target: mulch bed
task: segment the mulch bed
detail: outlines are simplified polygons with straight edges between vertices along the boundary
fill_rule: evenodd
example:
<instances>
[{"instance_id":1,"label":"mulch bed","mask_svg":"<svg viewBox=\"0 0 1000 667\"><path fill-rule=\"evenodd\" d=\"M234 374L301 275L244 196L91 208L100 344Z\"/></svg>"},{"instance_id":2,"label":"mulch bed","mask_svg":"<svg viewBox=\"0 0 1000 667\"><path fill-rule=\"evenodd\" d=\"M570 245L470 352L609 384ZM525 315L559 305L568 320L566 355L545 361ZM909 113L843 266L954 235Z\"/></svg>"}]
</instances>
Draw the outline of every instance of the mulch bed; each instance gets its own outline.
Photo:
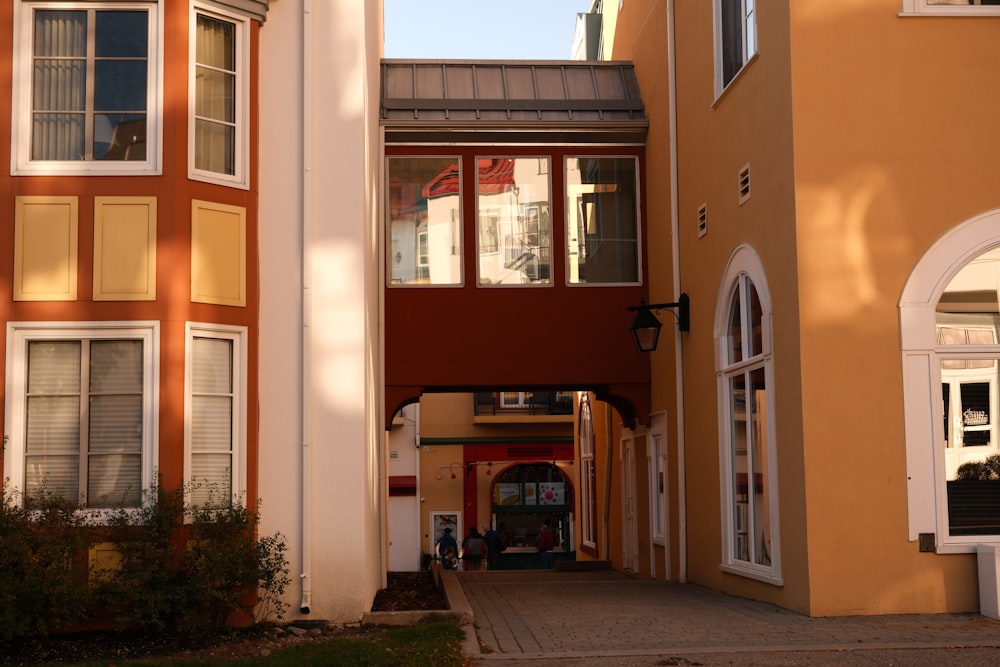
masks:
<instances>
[{"instance_id":1,"label":"mulch bed","mask_svg":"<svg viewBox=\"0 0 1000 667\"><path fill-rule=\"evenodd\" d=\"M432 573L428 570L414 572L387 572L387 588L381 590L377 593L371 611L405 611L438 610L448 609L448 603L443 591L436 586Z\"/></svg>"}]
</instances>

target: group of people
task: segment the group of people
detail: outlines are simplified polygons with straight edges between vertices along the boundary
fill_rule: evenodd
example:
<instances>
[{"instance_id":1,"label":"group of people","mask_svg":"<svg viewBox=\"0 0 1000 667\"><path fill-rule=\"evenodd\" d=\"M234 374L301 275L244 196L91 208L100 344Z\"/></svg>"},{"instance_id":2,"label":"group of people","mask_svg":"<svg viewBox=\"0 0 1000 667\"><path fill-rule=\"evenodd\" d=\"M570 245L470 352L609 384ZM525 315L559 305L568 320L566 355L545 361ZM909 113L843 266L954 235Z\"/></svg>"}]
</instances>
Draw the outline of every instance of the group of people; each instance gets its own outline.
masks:
<instances>
[{"instance_id":1,"label":"group of people","mask_svg":"<svg viewBox=\"0 0 1000 667\"><path fill-rule=\"evenodd\" d=\"M501 555L511 543L511 536L502 522L497 530L490 526L482 535L476 526L470 528L461 545L461 557L464 569L473 571L486 569L493 570L501 569ZM459 547L450 527L445 527L437 545L437 554L444 569L459 569ZM553 569L555 541L554 536L547 523L542 525L538 539L538 549L541 569Z\"/></svg>"}]
</instances>

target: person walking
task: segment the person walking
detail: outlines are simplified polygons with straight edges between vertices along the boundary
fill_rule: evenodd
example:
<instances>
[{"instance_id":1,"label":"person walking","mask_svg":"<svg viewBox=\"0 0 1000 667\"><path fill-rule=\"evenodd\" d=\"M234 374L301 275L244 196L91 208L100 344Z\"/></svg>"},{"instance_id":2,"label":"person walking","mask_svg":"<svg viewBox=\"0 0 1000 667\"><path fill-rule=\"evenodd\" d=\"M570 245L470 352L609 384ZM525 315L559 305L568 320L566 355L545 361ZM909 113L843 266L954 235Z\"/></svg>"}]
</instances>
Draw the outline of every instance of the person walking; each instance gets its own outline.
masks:
<instances>
[{"instance_id":1,"label":"person walking","mask_svg":"<svg viewBox=\"0 0 1000 667\"><path fill-rule=\"evenodd\" d=\"M553 533L550 531L547 523L543 523L541 527L541 531L538 538L538 549L540 556L541 569L554 569L554 553L555 541Z\"/></svg>"},{"instance_id":2,"label":"person walking","mask_svg":"<svg viewBox=\"0 0 1000 667\"><path fill-rule=\"evenodd\" d=\"M487 549L487 564L489 570L497 570L501 569L501 554L506 548L506 543L501 533L493 528L492 524L484 535L484 539Z\"/></svg>"},{"instance_id":3,"label":"person walking","mask_svg":"<svg viewBox=\"0 0 1000 667\"><path fill-rule=\"evenodd\" d=\"M463 553L462 558L464 562L463 568L472 571L482 570L487 554L487 547L482 535L479 533L477 528L474 526L469 529L468 534L462 544Z\"/></svg>"},{"instance_id":4,"label":"person walking","mask_svg":"<svg viewBox=\"0 0 1000 667\"><path fill-rule=\"evenodd\" d=\"M445 569L451 569L458 550L457 540L452 536L452 529L449 527L445 527L438 542L438 557L440 558L442 565Z\"/></svg>"}]
</instances>

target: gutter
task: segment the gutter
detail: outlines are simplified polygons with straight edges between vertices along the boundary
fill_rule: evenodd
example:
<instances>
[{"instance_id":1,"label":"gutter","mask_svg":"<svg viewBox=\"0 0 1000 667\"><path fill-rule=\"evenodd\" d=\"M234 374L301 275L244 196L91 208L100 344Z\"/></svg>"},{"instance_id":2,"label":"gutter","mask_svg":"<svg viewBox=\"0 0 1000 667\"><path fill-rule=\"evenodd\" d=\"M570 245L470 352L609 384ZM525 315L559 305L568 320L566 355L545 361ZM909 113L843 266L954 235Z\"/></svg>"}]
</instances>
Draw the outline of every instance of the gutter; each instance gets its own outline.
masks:
<instances>
[{"instance_id":1,"label":"gutter","mask_svg":"<svg viewBox=\"0 0 1000 667\"><path fill-rule=\"evenodd\" d=\"M302 218L302 242L301 251L302 273L302 378L301 399L302 465L301 528L301 592L300 613L310 614L311 596L312 509L311 500L312 477L311 472L311 349L312 309L311 274L312 176L312 100L311 90L312 72L311 60L312 38L312 0L303 0L303 43L302 47L303 69L303 109Z\"/></svg>"},{"instance_id":2,"label":"gutter","mask_svg":"<svg viewBox=\"0 0 1000 667\"><path fill-rule=\"evenodd\" d=\"M678 178L676 59L676 34L674 0L668 0L666 5L668 42L668 78L670 165L671 229L674 295L677 301L682 291L680 287L680 272ZM675 326L675 376L677 404L676 409L678 453L678 514L679 582L685 584L687 580L686 457L683 367L683 337L679 329Z\"/></svg>"}]
</instances>

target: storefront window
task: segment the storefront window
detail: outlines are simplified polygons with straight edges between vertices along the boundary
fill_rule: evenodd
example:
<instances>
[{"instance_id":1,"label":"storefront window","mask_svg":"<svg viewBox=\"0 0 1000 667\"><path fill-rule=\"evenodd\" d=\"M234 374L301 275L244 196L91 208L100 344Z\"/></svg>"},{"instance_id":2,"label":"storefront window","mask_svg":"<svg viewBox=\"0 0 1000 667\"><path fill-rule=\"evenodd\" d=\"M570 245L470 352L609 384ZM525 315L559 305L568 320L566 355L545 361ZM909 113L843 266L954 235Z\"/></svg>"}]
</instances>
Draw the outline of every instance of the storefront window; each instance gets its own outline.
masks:
<instances>
[{"instance_id":1,"label":"storefront window","mask_svg":"<svg viewBox=\"0 0 1000 667\"><path fill-rule=\"evenodd\" d=\"M532 548L536 547L541 524L548 523L556 538L558 550L571 550L573 542L571 534L572 526L573 491L567 478L558 466L543 463L515 465L498 475L493 490L493 510L496 526L502 525L512 535L511 546Z\"/></svg>"}]
</instances>

